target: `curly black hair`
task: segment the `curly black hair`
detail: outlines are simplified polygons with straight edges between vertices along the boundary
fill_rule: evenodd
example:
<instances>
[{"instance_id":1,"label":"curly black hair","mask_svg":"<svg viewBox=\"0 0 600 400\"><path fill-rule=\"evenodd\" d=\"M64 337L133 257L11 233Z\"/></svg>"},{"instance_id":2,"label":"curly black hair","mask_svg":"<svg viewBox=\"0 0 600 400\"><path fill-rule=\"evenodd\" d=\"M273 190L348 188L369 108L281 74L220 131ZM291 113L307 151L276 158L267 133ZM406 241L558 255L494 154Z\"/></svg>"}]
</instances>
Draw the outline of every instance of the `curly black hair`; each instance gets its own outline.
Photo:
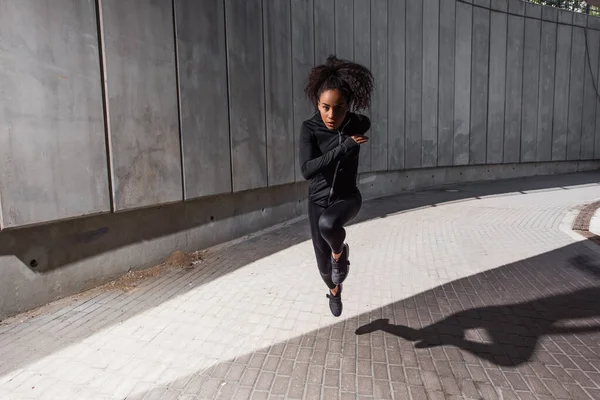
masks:
<instances>
[{"instance_id":1,"label":"curly black hair","mask_svg":"<svg viewBox=\"0 0 600 400\"><path fill-rule=\"evenodd\" d=\"M307 96L316 108L318 104L320 95L327 90L340 90L345 96L351 110L357 111L369 108L373 89L373 76L369 69L357 63L346 60L338 59L336 56L332 55L327 58L326 63L313 68L310 73L304 91Z\"/></svg>"}]
</instances>

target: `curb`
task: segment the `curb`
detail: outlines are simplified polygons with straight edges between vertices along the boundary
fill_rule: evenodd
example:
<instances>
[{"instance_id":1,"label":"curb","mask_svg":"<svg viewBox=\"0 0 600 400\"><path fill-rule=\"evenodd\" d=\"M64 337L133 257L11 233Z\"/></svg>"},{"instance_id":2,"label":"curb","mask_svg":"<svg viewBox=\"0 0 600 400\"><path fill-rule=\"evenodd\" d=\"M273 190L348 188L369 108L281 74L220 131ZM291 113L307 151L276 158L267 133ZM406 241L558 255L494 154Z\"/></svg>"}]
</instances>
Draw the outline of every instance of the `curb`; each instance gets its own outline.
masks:
<instances>
[{"instance_id":1,"label":"curb","mask_svg":"<svg viewBox=\"0 0 600 400\"><path fill-rule=\"evenodd\" d=\"M592 232L589 231L589 227L591 220L595 213L600 207L600 201L596 201L586 205L581 209L580 209L573 222L571 228L572 230L585 238L591 241L597 245L600 245L600 237Z\"/></svg>"}]
</instances>

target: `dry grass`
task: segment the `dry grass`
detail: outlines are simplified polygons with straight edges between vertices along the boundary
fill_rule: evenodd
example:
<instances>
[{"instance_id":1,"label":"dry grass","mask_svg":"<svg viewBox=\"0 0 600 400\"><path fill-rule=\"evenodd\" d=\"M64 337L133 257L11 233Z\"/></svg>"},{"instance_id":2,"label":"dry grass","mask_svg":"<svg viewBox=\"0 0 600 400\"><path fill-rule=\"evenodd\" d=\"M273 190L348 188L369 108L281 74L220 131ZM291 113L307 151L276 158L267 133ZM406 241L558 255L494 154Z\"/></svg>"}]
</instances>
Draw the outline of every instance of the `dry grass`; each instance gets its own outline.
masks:
<instances>
[{"instance_id":1,"label":"dry grass","mask_svg":"<svg viewBox=\"0 0 600 400\"><path fill-rule=\"evenodd\" d=\"M187 270L192 269L202 262L202 252L185 253L181 251L175 251L161 264L147 269L131 271L117 279L99 287L106 290L115 290L130 291L136 288L143 282L150 278L158 277L171 270L176 269L182 269Z\"/></svg>"}]
</instances>

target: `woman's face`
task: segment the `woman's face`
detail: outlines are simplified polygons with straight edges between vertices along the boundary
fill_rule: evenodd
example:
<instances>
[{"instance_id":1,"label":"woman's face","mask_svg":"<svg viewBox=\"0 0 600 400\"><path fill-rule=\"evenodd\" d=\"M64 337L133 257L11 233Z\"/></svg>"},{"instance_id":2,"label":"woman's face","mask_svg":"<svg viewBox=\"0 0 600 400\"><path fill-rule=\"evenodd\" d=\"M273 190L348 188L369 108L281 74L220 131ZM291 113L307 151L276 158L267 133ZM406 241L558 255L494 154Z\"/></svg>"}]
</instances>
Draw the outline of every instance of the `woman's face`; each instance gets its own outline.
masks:
<instances>
[{"instance_id":1,"label":"woman's face","mask_svg":"<svg viewBox=\"0 0 600 400\"><path fill-rule=\"evenodd\" d=\"M348 111L348 107L347 102L343 94L338 90L325 90L320 96L318 106L319 111L322 119L328 129L333 130L337 130L344 120Z\"/></svg>"}]
</instances>

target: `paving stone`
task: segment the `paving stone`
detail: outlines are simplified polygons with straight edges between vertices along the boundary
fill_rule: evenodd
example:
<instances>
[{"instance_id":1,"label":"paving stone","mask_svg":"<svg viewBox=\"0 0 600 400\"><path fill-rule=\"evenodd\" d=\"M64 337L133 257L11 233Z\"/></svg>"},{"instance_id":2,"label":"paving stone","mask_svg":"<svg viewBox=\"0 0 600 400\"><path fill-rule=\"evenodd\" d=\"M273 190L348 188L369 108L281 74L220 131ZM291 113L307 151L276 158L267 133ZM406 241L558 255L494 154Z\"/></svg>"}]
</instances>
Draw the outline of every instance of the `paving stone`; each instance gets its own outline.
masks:
<instances>
[{"instance_id":1,"label":"paving stone","mask_svg":"<svg viewBox=\"0 0 600 400\"><path fill-rule=\"evenodd\" d=\"M200 267L148 279L131 292L86 293L41 309L23 323L17 318L0 322L0 397L44 399L68 393L81 398L167 398L414 399L577 399L600 398L600 340L598 302L600 291L600 252L565 231L564 221L572 209L600 198L600 172L454 186L459 192L422 191L365 202L359 216L347 228L348 240L353 248L352 270L344 289L344 315L336 319L329 314L324 287L316 268L306 219L207 250ZM590 331L573 334L559 329L573 325Z\"/></svg>"}]
</instances>

